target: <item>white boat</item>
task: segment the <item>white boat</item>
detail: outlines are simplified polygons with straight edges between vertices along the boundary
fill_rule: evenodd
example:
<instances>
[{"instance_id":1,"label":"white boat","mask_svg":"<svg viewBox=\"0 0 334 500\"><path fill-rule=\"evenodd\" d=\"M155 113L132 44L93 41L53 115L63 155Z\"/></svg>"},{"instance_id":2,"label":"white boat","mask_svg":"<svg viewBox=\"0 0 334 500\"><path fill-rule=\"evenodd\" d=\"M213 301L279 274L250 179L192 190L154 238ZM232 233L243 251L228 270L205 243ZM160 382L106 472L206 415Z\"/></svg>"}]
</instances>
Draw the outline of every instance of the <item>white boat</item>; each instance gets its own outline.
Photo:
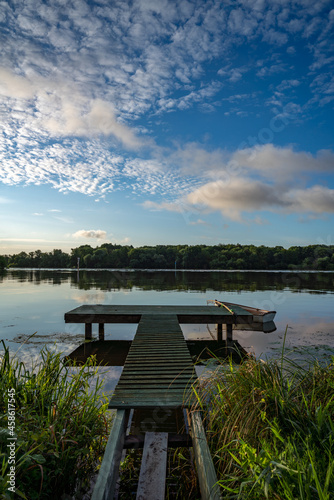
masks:
<instances>
[{"instance_id":1,"label":"white boat","mask_svg":"<svg viewBox=\"0 0 334 500\"><path fill-rule=\"evenodd\" d=\"M270 311L266 310L238 304L222 301L214 300L210 300L206 303L212 303L219 307L224 307L229 310L233 312L233 306L237 306L242 308L249 312L249 313L253 315L253 322L256 323L261 323L261 324L273 321L277 311Z\"/></svg>"}]
</instances>

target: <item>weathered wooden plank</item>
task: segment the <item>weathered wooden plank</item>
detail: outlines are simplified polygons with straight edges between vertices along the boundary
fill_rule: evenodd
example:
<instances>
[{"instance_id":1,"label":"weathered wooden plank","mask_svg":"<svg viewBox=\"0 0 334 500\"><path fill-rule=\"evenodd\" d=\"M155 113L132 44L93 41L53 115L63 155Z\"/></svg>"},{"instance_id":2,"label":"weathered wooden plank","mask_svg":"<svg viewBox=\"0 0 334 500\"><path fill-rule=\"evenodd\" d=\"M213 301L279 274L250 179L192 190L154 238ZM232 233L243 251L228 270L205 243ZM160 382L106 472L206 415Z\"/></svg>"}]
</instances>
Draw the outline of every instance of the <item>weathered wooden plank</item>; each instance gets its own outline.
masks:
<instances>
[{"instance_id":1,"label":"weathered wooden plank","mask_svg":"<svg viewBox=\"0 0 334 500\"><path fill-rule=\"evenodd\" d=\"M128 417L128 410L118 410L115 417L110 435L107 444L102 462L94 489L91 500L107 500L113 497L115 487L118 476L118 471L124 444L125 434Z\"/></svg>"},{"instance_id":2,"label":"weathered wooden plank","mask_svg":"<svg viewBox=\"0 0 334 500\"><path fill-rule=\"evenodd\" d=\"M146 432L144 445L142 463L141 463L136 500L164 500L165 496L167 462L168 432Z\"/></svg>"},{"instance_id":3,"label":"weathered wooden plank","mask_svg":"<svg viewBox=\"0 0 334 500\"><path fill-rule=\"evenodd\" d=\"M192 440L190 434L178 434L168 433L168 448L188 447L192 447ZM129 435L125 436L124 449L138 449L143 448L144 445L145 435Z\"/></svg>"},{"instance_id":4,"label":"weathered wooden plank","mask_svg":"<svg viewBox=\"0 0 334 500\"><path fill-rule=\"evenodd\" d=\"M191 432L194 453L195 457L202 500L221 500L221 495L217 478L209 448L207 442L205 432L203 428L202 420L199 412L195 411L196 412L190 412Z\"/></svg>"}]
</instances>

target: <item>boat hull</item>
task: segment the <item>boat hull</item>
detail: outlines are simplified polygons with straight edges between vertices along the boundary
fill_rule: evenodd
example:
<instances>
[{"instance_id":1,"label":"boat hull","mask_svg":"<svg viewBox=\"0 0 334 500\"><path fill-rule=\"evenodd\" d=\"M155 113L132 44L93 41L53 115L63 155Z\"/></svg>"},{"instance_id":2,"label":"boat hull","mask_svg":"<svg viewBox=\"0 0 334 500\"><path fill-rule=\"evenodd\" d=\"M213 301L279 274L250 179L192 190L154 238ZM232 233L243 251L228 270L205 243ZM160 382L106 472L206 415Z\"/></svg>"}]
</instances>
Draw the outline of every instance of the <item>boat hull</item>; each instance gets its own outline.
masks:
<instances>
[{"instance_id":1,"label":"boat hull","mask_svg":"<svg viewBox=\"0 0 334 500\"><path fill-rule=\"evenodd\" d=\"M246 310L252 314L253 316L253 322L255 323L259 323L261 324L273 321L276 314L276 311L269 311L242 305L223 301L225 302L214 300L215 303L218 307L221 303L229 308L233 308L233 306L238 306Z\"/></svg>"}]
</instances>

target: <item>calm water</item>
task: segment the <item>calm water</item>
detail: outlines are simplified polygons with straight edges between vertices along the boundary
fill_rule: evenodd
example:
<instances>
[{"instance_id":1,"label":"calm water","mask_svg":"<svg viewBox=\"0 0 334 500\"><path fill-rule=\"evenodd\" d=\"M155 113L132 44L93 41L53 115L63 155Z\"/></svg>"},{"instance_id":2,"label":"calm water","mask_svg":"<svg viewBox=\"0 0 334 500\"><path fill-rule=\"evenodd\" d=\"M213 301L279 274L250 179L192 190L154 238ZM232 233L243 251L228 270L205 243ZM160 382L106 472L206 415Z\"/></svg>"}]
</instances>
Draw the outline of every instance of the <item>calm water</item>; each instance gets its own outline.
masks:
<instances>
[{"instance_id":1,"label":"calm water","mask_svg":"<svg viewBox=\"0 0 334 500\"><path fill-rule=\"evenodd\" d=\"M244 348L262 358L274 355L281 348L285 329L288 324L287 343L290 350L305 345L310 353L321 359L327 359L334 354L334 273L244 272L123 271L80 271L79 276L76 271L10 270L0 276L0 339L4 339L12 352L20 350L18 354L24 362L38 358L41 346L47 344L50 348L68 354L84 340L84 325L64 324L64 313L82 304L171 304L205 305L208 299L218 299L277 311L275 322L277 331L267 334L261 332L235 331L234 336ZM137 325L106 325L106 339L132 339ZM215 331L212 325L181 325L186 338L195 339L211 338L208 330ZM117 379L121 369L116 367L107 371L111 380ZM23 343L27 337L37 332L30 341ZM97 324L92 330L97 336Z\"/></svg>"}]
</instances>

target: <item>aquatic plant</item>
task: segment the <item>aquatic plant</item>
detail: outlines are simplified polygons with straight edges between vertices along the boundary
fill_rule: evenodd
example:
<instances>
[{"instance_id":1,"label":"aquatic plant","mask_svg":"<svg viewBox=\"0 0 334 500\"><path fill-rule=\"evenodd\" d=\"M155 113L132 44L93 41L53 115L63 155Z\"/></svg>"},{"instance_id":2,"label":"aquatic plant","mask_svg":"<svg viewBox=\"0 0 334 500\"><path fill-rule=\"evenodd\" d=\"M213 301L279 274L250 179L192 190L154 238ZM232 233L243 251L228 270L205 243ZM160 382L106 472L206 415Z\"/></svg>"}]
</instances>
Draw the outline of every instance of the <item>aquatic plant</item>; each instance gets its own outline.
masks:
<instances>
[{"instance_id":1,"label":"aquatic plant","mask_svg":"<svg viewBox=\"0 0 334 500\"><path fill-rule=\"evenodd\" d=\"M98 371L91 358L82 366L74 367L63 361L60 354L56 354L43 347L41 353L41 360L29 369L15 357L11 357L7 346L3 343L3 353L0 358L0 498L13 498L10 488L10 476L11 458L15 457L15 487L17 496L30 500L48 498L61 498L63 494L74 494L76 490L87 485L103 454L110 426L107 409L107 398L100 393L102 383L97 379L92 385L92 379ZM10 454L9 443L15 443L15 454Z\"/></svg>"},{"instance_id":2,"label":"aquatic plant","mask_svg":"<svg viewBox=\"0 0 334 500\"><path fill-rule=\"evenodd\" d=\"M212 376L198 384L194 389L197 399L195 409L202 409L209 444L214 461L220 485L224 493L224 498L243 499L266 499L289 500L298 499L311 500L315 499L328 500L334 497L334 363L322 367L315 359L307 366L297 364L282 355L281 359L265 361L251 358L236 368L232 363L227 367L220 364Z\"/></svg>"}]
</instances>

